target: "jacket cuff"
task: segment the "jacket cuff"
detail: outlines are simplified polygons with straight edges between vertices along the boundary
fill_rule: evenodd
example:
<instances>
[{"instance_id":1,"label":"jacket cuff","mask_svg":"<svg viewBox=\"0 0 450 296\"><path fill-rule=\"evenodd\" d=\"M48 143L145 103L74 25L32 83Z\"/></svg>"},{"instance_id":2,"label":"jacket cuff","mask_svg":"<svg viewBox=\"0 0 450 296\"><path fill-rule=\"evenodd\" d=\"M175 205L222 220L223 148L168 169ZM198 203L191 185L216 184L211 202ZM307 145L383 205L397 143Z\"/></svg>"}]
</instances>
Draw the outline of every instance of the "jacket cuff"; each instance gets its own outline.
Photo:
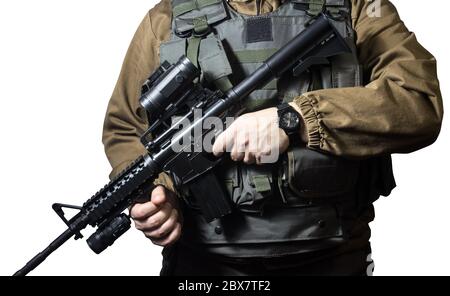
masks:
<instances>
[{"instance_id":1,"label":"jacket cuff","mask_svg":"<svg viewBox=\"0 0 450 296\"><path fill-rule=\"evenodd\" d=\"M174 184L171 178L165 173L161 173L158 178L154 181L154 185L156 186L160 185L165 187L167 190L171 191L176 194L177 194Z\"/></svg>"},{"instance_id":2,"label":"jacket cuff","mask_svg":"<svg viewBox=\"0 0 450 296\"><path fill-rule=\"evenodd\" d=\"M123 162L113 168L109 176L110 180L111 180L118 176L122 171L126 169L126 167L132 162L130 161L127 161Z\"/></svg>"},{"instance_id":3,"label":"jacket cuff","mask_svg":"<svg viewBox=\"0 0 450 296\"><path fill-rule=\"evenodd\" d=\"M303 95L294 99L294 101L299 107L307 130L308 138L308 147L312 149L319 149L323 147L323 138L324 140L323 130L320 124L320 120L321 116L317 111L316 107L319 101L312 95Z\"/></svg>"}]
</instances>

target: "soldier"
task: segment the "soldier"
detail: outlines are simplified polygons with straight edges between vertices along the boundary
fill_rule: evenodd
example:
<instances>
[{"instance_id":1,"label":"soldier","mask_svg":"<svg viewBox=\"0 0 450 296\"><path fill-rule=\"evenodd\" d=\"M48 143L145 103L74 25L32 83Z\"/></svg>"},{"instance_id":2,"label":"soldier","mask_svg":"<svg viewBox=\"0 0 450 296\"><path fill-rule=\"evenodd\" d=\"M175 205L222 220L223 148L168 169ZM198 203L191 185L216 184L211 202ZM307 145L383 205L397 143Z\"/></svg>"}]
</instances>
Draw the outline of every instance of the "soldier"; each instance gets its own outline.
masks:
<instances>
[{"instance_id":1,"label":"soldier","mask_svg":"<svg viewBox=\"0 0 450 296\"><path fill-rule=\"evenodd\" d=\"M228 155L225 147L231 147L228 159L214 172L237 209L233 214L211 223L206 222L196 209L194 192L188 188L175 188L168 175L161 175L149 202L132 206L131 215L136 225L154 244L164 246L162 275L365 275L370 273L370 223L374 218L373 202L381 196L388 196L395 186L390 154L411 152L432 144L440 132L443 110L435 59L422 47L400 19L395 8L389 1L337 0L162 0L146 16L133 39L106 114L103 139L107 156L113 168L112 177L145 151L138 138L149 123L146 114L139 105L140 86L164 59L174 63L183 53L202 69L202 83L210 87L225 90L253 71L272 53L300 32L313 17L325 9L329 12L337 29L352 49L352 53L333 58L330 64L314 68L297 78L289 74L255 92L243 103L248 113L238 118L216 141L213 150L215 155ZM248 147L248 137L267 138L274 125L279 131L280 140L276 146L259 146L256 152ZM280 159L276 164L262 164L261 156L274 149L279 149ZM239 131L249 127L255 132L239 137Z\"/></svg>"}]
</instances>

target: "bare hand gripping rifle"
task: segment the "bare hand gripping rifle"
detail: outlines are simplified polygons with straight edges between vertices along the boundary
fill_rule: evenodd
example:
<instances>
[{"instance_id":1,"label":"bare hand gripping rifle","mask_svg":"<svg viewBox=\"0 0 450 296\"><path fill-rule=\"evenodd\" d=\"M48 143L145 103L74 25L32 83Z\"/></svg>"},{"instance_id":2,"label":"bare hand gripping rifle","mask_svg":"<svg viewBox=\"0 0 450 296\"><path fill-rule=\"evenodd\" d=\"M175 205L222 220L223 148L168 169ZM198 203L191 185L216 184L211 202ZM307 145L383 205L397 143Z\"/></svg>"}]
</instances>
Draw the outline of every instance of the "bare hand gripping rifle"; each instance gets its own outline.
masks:
<instances>
[{"instance_id":1,"label":"bare hand gripping rifle","mask_svg":"<svg viewBox=\"0 0 450 296\"><path fill-rule=\"evenodd\" d=\"M123 212L136 201L147 198L154 187L153 183L161 172L169 173L183 184L192 183L196 190L209 191L204 185L215 186L217 181L210 172L218 164L219 160L204 152L176 152L174 146L187 136L191 136L192 141L184 145L192 146L201 143L204 136L217 131L203 129L203 120L213 117L223 118L236 115L229 112L232 108L256 89L265 85L287 71L292 71L297 77L313 65L328 63L328 57L350 52L349 47L337 31L326 14L321 14L303 31L272 56L250 76L226 93L206 89L199 83L195 82L200 75L200 71L184 56L174 65L165 62L152 74L143 87L143 94L140 101L153 120L148 130L142 137L142 141L149 153L136 159L133 163L90 199L81 208L56 203L53 208L69 228L46 248L14 275L25 276L39 265L53 252L73 236L77 239L82 239L81 231L88 226L97 227L97 231L87 240L89 246L97 255L110 246L131 227L131 221L128 215ZM206 220L210 221L224 216L232 211L232 204L224 194L207 195L203 193L205 197L197 201ZM192 123L189 127L180 131L177 124L171 124L171 117L182 115L180 120L187 119ZM63 208L77 208L80 212L69 220L65 218ZM194 109L202 110L202 117L194 119ZM199 127L203 131L198 138L192 136Z\"/></svg>"}]
</instances>

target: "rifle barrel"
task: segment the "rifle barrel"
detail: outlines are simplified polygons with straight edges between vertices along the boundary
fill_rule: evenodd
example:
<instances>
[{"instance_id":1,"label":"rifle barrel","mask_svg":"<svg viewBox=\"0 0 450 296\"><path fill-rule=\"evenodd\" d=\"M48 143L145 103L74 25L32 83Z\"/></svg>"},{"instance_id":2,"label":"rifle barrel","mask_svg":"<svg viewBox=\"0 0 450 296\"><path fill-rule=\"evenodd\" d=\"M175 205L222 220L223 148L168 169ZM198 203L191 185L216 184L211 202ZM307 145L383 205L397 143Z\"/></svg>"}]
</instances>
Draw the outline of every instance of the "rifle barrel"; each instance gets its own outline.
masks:
<instances>
[{"instance_id":1,"label":"rifle barrel","mask_svg":"<svg viewBox=\"0 0 450 296\"><path fill-rule=\"evenodd\" d=\"M51 254L61 246L67 241L74 235L74 232L70 229L68 229L56 239L45 249L40 253L38 254L26 264L23 268L16 272L13 276L21 276L21 277L25 276L39 265Z\"/></svg>"}]
</instances>

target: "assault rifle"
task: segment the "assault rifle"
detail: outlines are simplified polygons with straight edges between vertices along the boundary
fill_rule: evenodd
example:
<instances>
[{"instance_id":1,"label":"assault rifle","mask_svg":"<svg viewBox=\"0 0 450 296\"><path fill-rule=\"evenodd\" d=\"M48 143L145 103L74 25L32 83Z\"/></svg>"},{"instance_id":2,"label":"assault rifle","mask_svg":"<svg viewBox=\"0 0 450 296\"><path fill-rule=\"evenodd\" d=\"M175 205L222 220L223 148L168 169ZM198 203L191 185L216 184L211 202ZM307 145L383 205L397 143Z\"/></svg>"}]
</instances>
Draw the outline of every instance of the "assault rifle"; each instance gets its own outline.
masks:
<instances>
[{"instance_id":1,"label":"assault rifle","mask_svg":"<svg viewBox=\"0 0 450 296\"><path fill-rule=\"evenodd\" d=\"M138 158L108 184L80 207L54 203L53 208L68 227L65 232L15 274L15 276L25 276L39 265L53 252L73 236L77 239L83 238L80 232L89 225L97 228L96 232L87 239L88 246L98 255L112 244L131 227L130 217L124 213L128 207L139 200L148 199L150 193L154 187L153 183L160 173L167 172L178 180L178 184L190 184L203 198L197 201L206 220L211 221L229 214L232 210L232 204L224 194L207 195L211 187L219 186L211 171L221 160L205 152L191 152L196 150L188 149L202 142L202 139L212 133L216 136L217 130L204 130L203 123L207 118L215 117L222 118L237 115L230 113L234 106L244 99L256 89L264 86L287 71L292 71L296 77L313 65L329 63L328 58L351 51L326 14L320 14L298 35L275 53L252 74L226 93L205 89L198 81L201 72L184 55L175 65L165 62L152 74L145 84L140 102L152 119L148 130L142 137L142 142L148 153ZM177 123L170 122L175 115L182 120L190 120L191 126L180 131ZM80 212L68 221L65 216L63 208L76 209ZM186 137L193 139L188 143L184 143L186 149L173 149ZM194 112L197 108L202 110L202 117L194 119ZM194 137L194 130L202 130L201 135Z\"/></svg>"}]
</instances>

